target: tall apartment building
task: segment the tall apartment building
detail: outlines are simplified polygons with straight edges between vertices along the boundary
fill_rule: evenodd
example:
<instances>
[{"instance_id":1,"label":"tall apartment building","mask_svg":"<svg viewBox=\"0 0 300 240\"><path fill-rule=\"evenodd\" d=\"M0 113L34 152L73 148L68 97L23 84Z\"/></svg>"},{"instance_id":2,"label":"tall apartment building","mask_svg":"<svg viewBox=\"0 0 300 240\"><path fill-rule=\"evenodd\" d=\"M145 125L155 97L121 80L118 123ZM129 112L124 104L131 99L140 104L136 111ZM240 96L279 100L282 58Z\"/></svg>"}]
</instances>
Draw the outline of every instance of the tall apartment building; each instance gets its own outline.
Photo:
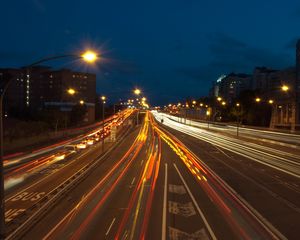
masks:
<instances>
[{"instance_id":1,"label":"tall apartment building","mask_svg":"<svg viewBox=\"0 0 300 240\"><path fill-rule=\"evenodd\" d=\"M219 96L221 96L226 102L231 103L234 99L238 97L240 93L244 91L244 90L251 89L252 81L252 76L247 74L241 74L230 73L230 74L223 78L221 80L219 84Z\"/></svg>"},{"instance_id":2,"label":"tall apartment building","mask_svg":"<svg viewBox=\"0 0 300 240\"><path fill-rule=\"evenodd\" d=\"M7 90L4 100L4 108L8 110L12 108L21 111L25 109L29 109L33 111L37 111L45 109L55 109L64 112L70 112L74 106L82 100L87 107L87 113L84 122L93 122L95 118L96 79L96 75L94 74L79 72L75 72L68 69L54 70L48 67L38 66L30 69L0 69L0 72L9 73L12 77L12 81ZM73 95L69 95L67 91L69 88L72 88L77 92Z\"/></svg>"}]
</instances>

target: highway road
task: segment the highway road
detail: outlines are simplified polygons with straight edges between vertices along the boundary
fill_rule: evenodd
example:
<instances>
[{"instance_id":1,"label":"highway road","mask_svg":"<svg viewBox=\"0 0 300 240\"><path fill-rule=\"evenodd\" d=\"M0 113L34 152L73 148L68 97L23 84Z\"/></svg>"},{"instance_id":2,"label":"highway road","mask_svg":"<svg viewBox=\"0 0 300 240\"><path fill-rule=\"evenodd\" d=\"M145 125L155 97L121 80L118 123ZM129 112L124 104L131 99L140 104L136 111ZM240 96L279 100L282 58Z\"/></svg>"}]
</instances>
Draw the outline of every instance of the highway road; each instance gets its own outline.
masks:
<instances>
[{"instance_id":1,"label":"highway road","mask_svg":"<svg viewBox=\"0 0 300 240\"><path fill-rule=\"evenodd\" d=\"M104 154L102 150L102 143L101 139L104 138L104 151L108 150L114 144L108 139L112 126L118 127L118 132L120 135L129 128L128 121L133 111L126 111L121 113L117 117L106 122L103 132L101 126L94 130L66 142L55 144L24 156L20 156L16 159L7 160L5 167L5 183L6 191L5 206L6 210L5 214L6 218L7 232L11 233L22 223L27 221L41 206L54 196L66 186L68 181L79 179L79 178L100 156Z\"/></svg>"},{"instance_id":2,"label":"highway road","mask_svg":"<svg viewBox=\"0 0 300 240\"><path fill-rule=\"evenodd\" d=\"M30 229L23 235L23 239L175 239L283 239L287 237L296 239L297 229L288 230L283 222L285 215L278 215L282 220L279 224L271 219L267 219L248 200L256 199L269 213L280 204L286 204L273 194L273 199L263 196L272 191L262 184L258 186L253 176L254 172L245 173L246 169L250 167L244 161L250 161L245 156L241 159L245 165L243 171L239 177L240 169L226 162L231 172L225 168L223 163L217 163L225 160L232 153L228 150L220 157L220 150L215 153L219 158L214 159L208 155L199 157L199 152L206 152L212 144L188 135L158 124L148 111L143 124L133 132L129 134L121 144L95 166L88 176L81 181L72 189L54 206ZM265 179L270 180L268 169L275 170L255 161L258 166L264 166L266 173ZM285 178L296 179L292 175L276 170L281 178L284 174ZM288 219L297 222L296 214L292 216L287 215ZM248 193L250 197L244 196L237 186L243 189L242 193ZM223 171L227 170L226 174L219 174ZM297 205L297 194L294 202Z\"/></svg>"},{"instance_id":3,"label":"highway road","mask_svg":"<svg viewBox=\"0 0 300 240\"><path fill-rule=\"evenodd\" d=\"M182 124L164 117L164 126L180 141L196 154L198 158L218 175L222 179L240 196L284 235L289 239L297 239L299 235L300 222L296 219L300 219L300 190L299 167L300 158L299 149L290 148L287 151L279 150L277 145L270 146L266 146L234 138L230 138L219 133ZM158 113L154 113L159 122L163 116Z\"/></svg>"},{"instance_id":4,"label":"highway road","mask_svg":"<svg viewBox=\"0 0 300 240\"><path fill-rule=\"evenodd\" d=\"M267 130L263 130L247 127L239 126L238 131L239 131L239 135L257 141L263 139L268 142L275 144L285 143L296 148L300 147L300 134L294 134L275 131ZM208 128L211 130L236 136L237 134L237 126L228 125L220 123L210 122L211 123L197 121L190 119L186 119L181 117L175 116L169 114L161 113L161 116L165 118L171 119L180 123L184 123L188 125L198 127L204 129ZM285 144L281 144L283 146Z\"/></svg>"}]
</instances>

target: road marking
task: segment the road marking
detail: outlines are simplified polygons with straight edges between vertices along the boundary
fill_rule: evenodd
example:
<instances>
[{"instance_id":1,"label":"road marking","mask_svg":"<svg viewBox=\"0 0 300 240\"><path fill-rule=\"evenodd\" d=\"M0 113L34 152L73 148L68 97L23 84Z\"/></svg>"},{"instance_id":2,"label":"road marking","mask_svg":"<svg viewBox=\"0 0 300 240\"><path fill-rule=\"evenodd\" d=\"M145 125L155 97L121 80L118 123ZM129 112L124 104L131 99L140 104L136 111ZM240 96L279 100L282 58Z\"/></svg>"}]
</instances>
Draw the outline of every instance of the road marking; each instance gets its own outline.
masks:
<instances>
[{"instance_id":1,"label":"road marking","mask_svg":"<svg viewBox=\"0 0 300 240\"><path fill-rule=\"evenodd\" d=\"M202 240L209 240L209 238L204 228L201 229L201 230L194 232L196 233L190 233L192 234L187 233L175 228L169 227L169 238L173 240L189 239Z\"/></svg>"},{"instance_id":2,"label":"road marking","mask_svg":"<svg viewBox=\"0 0 300 240\"><path fill-rule=\"evenodd\" d=\"M179 194L186 194L186 191L183 185L177 185L169 184L169 192Z\"/></svg>"},{"instance_id":3,"label":"road marking","mask_svg":"<svg viewBox=\"0 0 300 240\"><path fill-rule=\"evenodd\" d=\"M10 200L11 202L20 201L29 201L33 202L38 200L46 194L46 192L23 192L11 199Z\"/></svg>"},{"instance_id":4,"label":"road marking","mask_svg":"<svg viewBox=\"0 0 300 240\"><path fill-rule=\"evenodd\" d=\"M194 207L192 203L193 202L189 202L185 204L182 204L177 202L169 201L169 213L170 213L186 217L190 217L191 216L196 215L196 212Z\"/></svg>"},{"instance_id":5,"label":"road marking","mask_svg":"<svg viewBox=\"0 0 300 240\"><path fill-rule=\"evenodd\" d=\"M141 162L141 166L143 164L144 160L144 158Z\"/></svg>"},{"instance_id":6,"label":"road marking","mask_svg":"<svg viewBox=\"0 0 300 240\"><path fill-rule=\"evenodd\" d=\"M198 204L191 192L186 183L180 172L175 163L173 163L174 166L183 183L191 198L203 221L212 239L215 240L217 239L208 222L203 213L198 205Z\"/></svg>"},{"instance_id":7,"label":"road marking","mask_svg":"<svg viewBox=\"0 0 300 240\"><path fill-rule=\"evenodd\" d=\"M9 222L13 220L15 217L19 215L27 209L8 209L5 213L5 222Z\"/></svg>"},{"instance_id":8,"label":"road marking","mask_svg":"<svg viewBox=\"0 0 300 240\"><path fill-rule=\"evenodd\" d=\"M164 193L163 208L162 229L162 235L161 239L164 240L166 239L166 217L167 201L167 172L168 174L167 169L168 166L167 163L165 163L165 171L164 188Z\"/></svg>"},{"instance_id":9,"label":"road marking","mask_svg":"<svg viewBox=\"0 0 300 240\"><path fill-rule=\"evenodd\" d=\"M117 218L114 218L111 223L105 235L107 236L109 233L116 219Z\"/></svg>"},{"instance_id":10,"label":"road marking","mask_svg":"<svg viewBox=\"0 0 300 240\"><path fill-rule=\"evenodd\" d=\"M135 181L135 176L132 180L131 184L132 186Z\"/></svg>"}]
</instances>

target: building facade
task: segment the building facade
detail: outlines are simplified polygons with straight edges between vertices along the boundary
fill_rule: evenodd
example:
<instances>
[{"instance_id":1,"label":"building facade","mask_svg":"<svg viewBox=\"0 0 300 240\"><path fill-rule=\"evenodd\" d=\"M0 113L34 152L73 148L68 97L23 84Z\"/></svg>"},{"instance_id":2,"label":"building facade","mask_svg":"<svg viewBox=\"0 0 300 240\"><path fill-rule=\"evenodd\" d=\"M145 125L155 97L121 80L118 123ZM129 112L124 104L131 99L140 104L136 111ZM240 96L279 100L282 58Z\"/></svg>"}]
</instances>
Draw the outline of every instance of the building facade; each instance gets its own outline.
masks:
<instances>
[{"instance_id":1,"label":"building facade","mask_svg":"<svg viewBox=\"0 0 300 240\"><path fill-rule=\"evenodd\" d=\"M87 113L83 120L88 123L95 121L95 108L96 86L96 75L92 74L72 71L68 69L54 70L48 67L37 66L30 69L0 69L0 72L8 73L12 76L12 81L9 86L5 95L4 102L4 107L6 111L15 110L22 112L26 109L32 111L39 111L47 109L52 109L67 113L72 111L72 108L80 102L86 105L87 109ZM75 90L75 94L71 95L66 91L71 88Z\"/></svg>"},{"instance_id":2,"label":"building facade","mask_svg":"<svg viewBox=\"0 0 300 240\"><path fill-rule=\"evenodd\" d=\"M240 74L230 73L230 74L223 78L221 80L219 84L219 89L218 96L222 97L229 104L240 95L240 93L248 89L251 89L252 81L252 76L247 74Z\"/></svg>"}]
</instances>

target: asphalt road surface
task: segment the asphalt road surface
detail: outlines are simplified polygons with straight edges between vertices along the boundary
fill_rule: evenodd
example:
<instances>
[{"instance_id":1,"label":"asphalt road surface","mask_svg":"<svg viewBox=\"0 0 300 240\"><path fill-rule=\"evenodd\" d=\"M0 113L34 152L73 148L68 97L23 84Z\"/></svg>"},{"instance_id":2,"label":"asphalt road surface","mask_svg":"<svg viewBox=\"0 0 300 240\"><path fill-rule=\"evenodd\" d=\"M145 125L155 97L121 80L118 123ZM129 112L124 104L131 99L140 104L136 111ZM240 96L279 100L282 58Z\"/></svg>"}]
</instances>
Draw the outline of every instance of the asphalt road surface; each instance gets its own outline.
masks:
<instances>
[{"instance_id":1,"label":"asphalt road surface","mask_svg":"<svg viewBox=\"0 0 300 240\"><path fill-rule=\"evenodd\" d=\"M233 149L227 150L206 140L191 136L181 131L177 125L176 130L156 123L150 112L147 112L143 123L134 131L128 135L124 141L105 158L101 160L84 180L79 183L70 191L36 224L23 235L23 239L179 239L296 239L299 235L299 181L297 177L297 173L287 168L283 171L278 170L279 165L264 164L249 158L246 153L242 156L240 152L234 153ZM254 145L247 151L251 155L254 150L259 150ZM288 156L290 161L298 161L292 157L296 154ZM285 159L280 163L285 165Z\"/></svg>"}]
</instances>

